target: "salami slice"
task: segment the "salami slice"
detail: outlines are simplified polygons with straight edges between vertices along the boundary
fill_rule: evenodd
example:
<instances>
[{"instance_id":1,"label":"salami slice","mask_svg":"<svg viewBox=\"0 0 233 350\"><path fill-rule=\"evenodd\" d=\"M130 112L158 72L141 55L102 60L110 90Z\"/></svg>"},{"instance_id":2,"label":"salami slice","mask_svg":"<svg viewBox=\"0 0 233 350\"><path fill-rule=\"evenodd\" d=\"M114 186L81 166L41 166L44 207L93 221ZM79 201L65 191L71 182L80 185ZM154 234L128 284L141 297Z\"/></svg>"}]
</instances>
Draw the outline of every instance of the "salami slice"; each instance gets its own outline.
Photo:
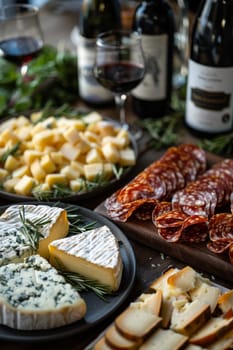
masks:
<instances>
[{"instance_id":1,"label":"salami slice","mask_svg":"<svg viewBox=\"0 0 233 350\"><path fill-rule=\"evenodd\" d=\"M127 221L130 216L134 213L141 219L146 219L150 218L154 207L161 201L169 201L175 192L185 187L189 181L195 180L206 168L206 158L205 153L200 147L193 145L185 144L177 147L172 147L167 150L161 158L150 165L139 174L129 183L115 193L105 201L105 206L110 217L115 220L123 221ZM144 209L146 213L142 214Z\"/></svg>"},{"instance_id":2,"label":"salami slice","mask_svg":"<svg viewBox=\"0 0 233 350\"><path fill-rule=\"evenodd\" d=\"M209 235L210 241L207 245L207 248L211 251L217 254L220 254L228 251L230 262L233 263L233 214L229 213L220 213L215 215L210 219L209 224Z\"/></svg>"},{"instance_id":3,"label":"salami slice","mask_svg":"<svg viewBox=\"0 0 233 350\"><path fill-rule=\"evenodd\" d=\"M174 194L172 200L172 205L173 209L182 211L188 215L201 215L209 217L209 218L215 214L217 208L226 204L229 203L230 195L233 190L233 160L229 159L226 159L217 163L203 174L199 176L197 180L191 182L183 189Z\"/></svg>"}]
</instances>

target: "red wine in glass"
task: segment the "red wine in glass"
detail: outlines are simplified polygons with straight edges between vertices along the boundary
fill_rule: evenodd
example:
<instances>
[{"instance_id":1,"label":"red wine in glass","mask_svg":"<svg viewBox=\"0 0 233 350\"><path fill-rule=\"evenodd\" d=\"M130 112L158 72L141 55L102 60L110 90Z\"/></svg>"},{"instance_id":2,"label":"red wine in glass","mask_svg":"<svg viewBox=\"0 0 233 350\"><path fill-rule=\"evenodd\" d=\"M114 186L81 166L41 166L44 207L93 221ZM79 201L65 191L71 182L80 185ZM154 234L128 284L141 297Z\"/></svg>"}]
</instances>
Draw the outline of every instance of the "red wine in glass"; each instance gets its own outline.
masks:
<instances>
[{"instance_id":1,"label":"red wine in glass","mask_svg":"<svg viewBox=\"0 0 233 350\"><path fill-rule=\"evenodd\" d=\"M13 4L11 5L5 5L0 7L0 55L11 62L12 62L18 66L22 75L25 75L27 71L27 66L28 62L37 56L43 48L43 37L39 21L39 12L38 8L32 5L24 4Z\"/></svg>"},{"instance_id":2,"label":"red wine in glass","mask_svg":"<svg viewBox=\"0 0 233 350\"><path fill-rule=\"evenodd\" d=\"M127 94L139 84L143 78L145 73L145 60L141 44L141 38L139 33L121 30L114 30L108 32L102 33L97 37L96 46L96 51L94 69L94 75L99 83L114 94L116 105L119 109L120 113L120 121L123 127L130 129L133 133L133 128L126 123L124 104L127 98ZM141 133L138 129L134 134L135 137Z\"/></svg>"},{"instance_id":3,"label":"red wine in glass","mask_svg":"<svg viewBox=\"0 0 233 350\"><path fill-rule=\"evenodd\" d=\"M42 41L41 41L33 37L21 36L0 41L0 49L3 53L5 59L19 66L20 66L27 63L37 56L40 52L42 49L43 45Z\"/></svg>"},{"instance_id":4,"label":"red wine in glass","mask_svg":"<svg viewBox=\"0 0 233 350\"><path fill-rule=\"evenodd\" d=\"M126 93L130 91L138 85L142 81L144 74L144 65L134 64L127 62L115 62L101 65L96 68L95 76L101 85L105 87L111 91L115 93Z\"/></svg>"}]
</instances>

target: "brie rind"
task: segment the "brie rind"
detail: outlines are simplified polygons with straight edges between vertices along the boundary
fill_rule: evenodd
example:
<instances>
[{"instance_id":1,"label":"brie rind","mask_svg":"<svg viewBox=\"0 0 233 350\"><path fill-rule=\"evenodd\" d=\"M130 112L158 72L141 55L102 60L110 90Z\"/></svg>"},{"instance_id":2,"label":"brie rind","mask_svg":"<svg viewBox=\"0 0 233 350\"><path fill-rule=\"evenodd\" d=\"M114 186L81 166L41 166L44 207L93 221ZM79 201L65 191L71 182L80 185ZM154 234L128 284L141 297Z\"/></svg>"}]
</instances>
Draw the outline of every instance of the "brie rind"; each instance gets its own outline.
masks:
<instances>
[{"instance_id":1,"label":"brie rind","mask_svg":"<svg viewBox=\"0 0 233 350\"><path fill-rule=\"evenodd\" d=\"M49 244L50 262L56 267L64 268L66 270L74 272L91 279L97 281L102 284L107 286L112 291L116 291L119 287L121 280L123 267L122 260L120 253L118 241L108 227L105 224L104 226L78 234L74 236L68 237L54 241Z\"/></svg>"},{"instance_id":2,"label":"brie rind","mask_svg":"<svg viewBox=\"0 0 233 350\"><path fill-rule=\"evenodd\" d=\"M5 265L0 267L0 324L21 330L31 330L46 329L58 327L72 323L84 317L86 310L86 304L77 291L69 284L65 280L46 260L38 255L33 255L25 259L23 263Z\"/></svg>"}]
</instances>

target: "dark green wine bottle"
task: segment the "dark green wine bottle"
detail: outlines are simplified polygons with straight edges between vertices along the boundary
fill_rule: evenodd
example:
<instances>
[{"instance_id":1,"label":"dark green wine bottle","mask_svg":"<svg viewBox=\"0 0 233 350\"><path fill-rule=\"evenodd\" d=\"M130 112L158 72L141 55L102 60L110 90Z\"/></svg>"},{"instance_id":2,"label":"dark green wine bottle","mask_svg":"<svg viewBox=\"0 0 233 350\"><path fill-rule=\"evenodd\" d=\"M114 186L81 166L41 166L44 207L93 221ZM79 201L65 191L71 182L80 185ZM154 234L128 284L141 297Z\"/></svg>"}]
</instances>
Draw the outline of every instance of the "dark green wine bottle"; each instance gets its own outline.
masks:
<instances>
[{"instance_id":1,"label":"dark green wine bottle","mask_svg":"<svg viewBox=\"0 0 233 350\"><path fill-rule=\"evenodd\" d=\"M214 135L226 132L231 131L233 126L233 0L204 0L202 4L196 18L193 29L191 43L191 49L189 63L187 92L186 115L186 122L187 126L196 133L210 135Z\"/></svg>"},{"instance_id":2,"label":"dark green wine bottle","mask_svg":"<svg viewBox=\"0 0 233 350\"><path fill-rule=\"evenodd\" d=\"M93 105L103 105L114 101L111 92L101 86L94 77L93 72L93 68L95 53L95 42L97 35L103 32L115 29L121 29L121 21L120 4L118 0L83 0L79 20L79 35L77 47L78 65L79 89L79 94L82 100Z\"/></svg>"}]
</instances>

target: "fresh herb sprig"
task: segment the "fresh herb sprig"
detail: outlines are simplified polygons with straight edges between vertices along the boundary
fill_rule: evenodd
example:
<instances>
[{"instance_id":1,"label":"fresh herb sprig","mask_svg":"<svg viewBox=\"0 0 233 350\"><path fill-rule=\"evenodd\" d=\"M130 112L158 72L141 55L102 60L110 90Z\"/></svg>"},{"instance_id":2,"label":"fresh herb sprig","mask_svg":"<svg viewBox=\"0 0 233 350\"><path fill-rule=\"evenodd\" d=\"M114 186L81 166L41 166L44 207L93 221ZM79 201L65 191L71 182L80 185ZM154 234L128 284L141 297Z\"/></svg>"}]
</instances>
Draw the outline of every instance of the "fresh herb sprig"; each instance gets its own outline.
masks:
<instances>
[{"instance_id":1,"label":"fresh herb sprig","mask_svg":"<svg viewBox=\"0 0 233 350\"><path fill-rule=\"evenodd\" d=\"M220 155L227 156L232 156L233 154L233 132L230 133L214 137L210 139L204 139L200 140L199 145L199 146L207 151Z\"/></svg>"},{"instance_id":2,"label":"fresh herb sprig","mask_svg":"<svg viewBox=\"0 0 233 350\"><path fill-rule=\"evenodd\" d=\"M54 107L57 107L67 103L71 104L77 101L78 94L77 73L77 57L68 51L59 51L55 48L50 46L45 46L40 55L29 63L27 75L23 78L17 71L16 66L7 62L4 58L0 58L0 79L1 83L0 94L0 116L9 115L16 115L27 110L42 110L47 103ZM48 95L49 88L49 97Z\"/></svg>"},{"instance_id":3,"label":"fresh herb sprig","mask_svg":"<svg viewBox=\"0 0 233 350\"><path fill-rule=\"evenodd\" d=\"M58 268L59 273L62 274L66 281L73 285L73 286L76 290L80 292L83 291L91 291L96 294L99 298L105 301L106 301L106 297L105 297L108 293L108 295L112 294L110 288L98 282L98 281L86 278L77 273L67 271Z\"/></svg>"},{"instance_id":4,"label":"fresh herb sprig","mask_svg":"<svg viewBox=\"0 0 233 350\"><path fill-rule=\"evenodd\" d=\"M86 223L83 219L83 217L77 212L77 208L73 206L68 206L66 207L67 217L69 221L69 234L72 235L76 234L89 230L94 229L96 225L96 221L92 221L88 223Z\"/></svg>"},{"instance_id":5,"label":"fresh herb sprig","mask_svg":"<svg viewBox=\"0 0 233 350\"><path fill-rule=\"evenodd\" d=\"M150 136L149 145L157 150L171 146L179 143L179 131L182 126L183 128L183 119L185 108L185 86L180 89L174 91L172 95L171 106L169 114L160 118L145 118L139 122L140 126L146 130Z\"/></svg>"},{"instance_id":6,"label":"fresh herb sprig","mask_svg":"<svg viewBox=\"0 0 233 350\"><path fill-rule=\"evenodd\" d=\"M45 218L38 218L34 220L33 221L27 218L26 217L25 212L25 208L23 205L21 209L20 207L19 213L20 219L22 224L21 231L22 232L29 243L31 248L36 252L38 250L39 244L39 240L44 236L41 234L41 230L43 227L51 222L51 219Z\"/></svg>"},{"instance_id":7,"label":"fresh herb sprig","mask_svg":"<svg viewBox=\"0 0 233 350\"><path fill-rule=\"evenodd\" d=\"M11 147L10 147L4 152L0 158L0 163L5 163L5 162L10 155L14 156L15 155L16 155L20 148L20 142L17 143Z\"/></svg>"}]
</instances>

